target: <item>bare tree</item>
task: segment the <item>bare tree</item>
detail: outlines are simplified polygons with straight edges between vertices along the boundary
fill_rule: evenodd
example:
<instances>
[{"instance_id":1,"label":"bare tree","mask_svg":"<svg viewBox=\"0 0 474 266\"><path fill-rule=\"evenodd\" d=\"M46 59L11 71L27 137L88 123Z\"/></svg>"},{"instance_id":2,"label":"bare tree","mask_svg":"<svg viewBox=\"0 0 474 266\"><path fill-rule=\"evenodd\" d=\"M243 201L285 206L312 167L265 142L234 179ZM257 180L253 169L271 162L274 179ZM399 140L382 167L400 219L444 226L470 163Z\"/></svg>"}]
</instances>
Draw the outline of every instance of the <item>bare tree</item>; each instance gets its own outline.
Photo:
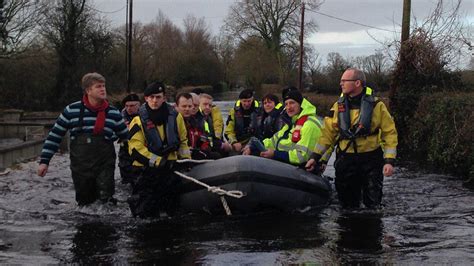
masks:
<instances>
[{"instance_id":1,"label":"bare tree","mask_svg":"<svg viewBox=\"0 0 474 266\"><path fill-rule=\"evenodd\" d=\"M234 60L236 47L235 41L229 36L224 34L220 34L217 38L216 36L213 41L214 45L215 56L217 57L221 65L222 72L223 76L223 80L229 85L232 86L233 81L231 78L231 67Z\"/></svg>"},{"instance_id":2,"label":"bare tree","mask_svg":"<svg viewBox=\"0 0 474 266\"><path fill-rule=\"evenodd\" d=\"M143 42L141 45L137 47L136 53L140 53L142 58L145 62L143 72L146 73L145 80L150 81L154 79L160 79L168 83L174 82L178 68L177 62L182 50L183 42L183 32L176 26L160 11L153 22L144 26L141 33L137 33L137 43ZM139 48L143 51L138 51Z\"/></svg>"},{"instance_id":3,"label":"bare tree","mask_svg":"<svg viewBox=\"0 0 474 266\"><path fill-rule=\"evenodd\" d=\"M459 56L463 54L469 42L465 37L467 29L461 18L460 11L462 0L455 1L453 6L447 9L444 1L438 0L437 5L429 17L421 23L415 20L410 36L400 48L400 42L396 42L398 59L392 76L390 96L390 107L395 118L400 138L400 146L402 151L410 150L406 145L409 141L409 128L420 100L422 96L439 91L459 90L464 87L458 74L449 70L456 66L459 61Z\"/></svg>"},{"instance_id":4,"label":"bare tree","mask_svg":"<svg viewBox=\"0 0 474 266\"><path fill-rule=\"evenodd\" d=\"M328 78L328 83L327 85L329 90L333 92L338 93L340 89L339 82L340 78L342 74L347 68L351 66L351 64L348 59L343 58L341 54L334 52L332 52L328 54L327 59L327 65L325 70L327 78Z\"/></svg>"},{"instance_id":5,"label":"bare tree","mask_svg":"<svg viewBox=\"0 0 474 266\"><path fill-rule=\"evenodd\" d=\"M16 0L10 0L5 3L1 0L3 5L2 14L0 21L0 58L6 58L23 53L26 50L32 46L35 42L35 31L43 18L42 14L45 9L45 5L46 1Z\"/></svg>"},{"instance_id":6,"label":"bare tree","mask_svg":"<svg viewBox=\"0 0 474 266\"><path fill-rule=\"evenodd\" d=\"M280 83L284 83L288 77L288 71L287 67L291 60L285 57L285 50L289 49L290 54L292 48L297 47L298 38L300 30L300 21L301 17L300 10L302 0L245 0L236 3L232 6L226 19L224 28L228 31L229 35L236 37L242 42L249 40L256 37L261 38L268 49L274 53L279 65L279 75ZM309 20L305 25L305 36L307 36L316 30L316 24L313 20ZM319 8L321 2L318 0L305 1L309 8L314 9Z\"/></svg>"},{"instance_id":7,"label":"bare tree","mask_svg":"<svg viewBox=\"0 0 474 266\"><path fill-rule=\"evenodd\" d=\"M441 62L443 67L454 69L458 67L460 60L464 57L468 57L473 48L472 42L473 32L472 24L466 23L461 13L462 9L463 0L458 0L450 1L451 5L449 5L443 0L437 0L435 7L427 18L420 20L417 17L413 18L410 36L410 38L415 38L426 43L430 42ZM395 40L390 43L386 44L389 49L389 55L397 61L399 60L401 45L400 40ZM427 60L431 60L433 55L425 57Z\"/></svg>"},{"instance_id":8,"label":"bare tree","mask_svg":"<svg viewBox=\"0 0 474 266\"><path fill-rule=\"evenodd\" d=\"M208 25L207 26L203 17L199 19L193 16L187 16L184 21L184 43L179 63L178 73L180 84L194 84L198 85L211 84L217 84L221 77L221 73L218 59L215 55L211 41L211 36L209 32Z\"/></svg>"},{"instance_id":9,"label":"bare tree","mask_svg":"<svg viewBox=\"0 0 474 266\"><path fill-rule=\"evenodd\" d=\"M323 76L322 73L323 69L322 64L322 59L319 53L316 52L315 49L309 46L309 47L305 49L304 59L304 63L305 63L304 67L308 73L311 80L312 85L317 88L321 84L321 80Z\"/></svg>"},{"instance_id":10,"label":"bare tree","mask_svg":"<svg viewBox=\"0 0 474 266\"><path fill-rule=\"evenodd\" d=\"M376 52L375 54L367 56L360 56L355 58L352 62L353 65L360 69L364 71L367 77L367 80L372 86L381 90L388 90L389 86L389 81L390 61L387 56L386 56L380 52Z\"/></svg>"},{"instance_id":11,"label":"bare tree","mask_svg":"<svg viewBox=\"0 0 474 266\"><path fill-rule=\"evenodd\" d=\"M54 105L58 108L73 99L79 98L82 94L79 81L84 72L96 71L100 71L101 60L93 59L92 63L87 60L99 56L104 56L111 35L107 30L108 26L100 25L105 22L97 16L96 12L88 5L89 0L57 0L52 2L45 12L45 20L41 27L41 31L42 35L56 53L58 64L58 69L56 75L56 85L52 93L55 97L51 98L55 101Z\"/></svg>"},{"instance_id":12,"label":"bare tree","mask_svg":"<svg viewBox=\"0 0 474 266\"><path fill-rule=\"evenodd\" d=\"M268 48L275 51L279 51L283 46L297 42L300 29L300 12L301 0L245 0L236 3L231 8L228 16L225 22L225 28L231 35L239 37L241 40L245 40L252 36L257 36L263 39ZM313 20L309 20L305 25L305 32L307 36L316 30L316 25ZM318 0L307 1L308 6L313 9L317 9L321 3Z\"/></svg>"}]
</instances>

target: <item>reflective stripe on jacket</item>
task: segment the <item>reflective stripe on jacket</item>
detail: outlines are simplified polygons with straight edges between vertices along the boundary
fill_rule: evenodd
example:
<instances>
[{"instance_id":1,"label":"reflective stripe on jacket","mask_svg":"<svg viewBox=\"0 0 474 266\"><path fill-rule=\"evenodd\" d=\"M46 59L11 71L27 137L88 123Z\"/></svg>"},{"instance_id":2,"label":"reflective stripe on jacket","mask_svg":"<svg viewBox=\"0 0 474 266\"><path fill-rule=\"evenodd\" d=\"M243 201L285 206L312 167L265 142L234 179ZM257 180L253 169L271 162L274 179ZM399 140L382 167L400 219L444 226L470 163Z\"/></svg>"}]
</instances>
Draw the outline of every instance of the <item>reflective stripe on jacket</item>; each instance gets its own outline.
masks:
<instances>
[{"instance_id":1,"label":"reflective stripe on jacket","mask_svg":"<svg viewBox=\"0 0 474 266\"><path fill-rule=\"evenodd\" d=\"M308 160L314 147L321 135L321 131L322 125L315 115L317 108L304 98L302 104L302 111L297 115L292 118L291 126L286 124L276 133L270 138L264 139L263 142L266 148L270 148L275 150L288 152L289 163L296 165L300 165ZM299 141L295 143L291 139L296 127L296 121L303 116L307 116L307 119L301 128L300 131L301 136Z\"/></svg>"},{"instance_id":2,"label":"reflective stripe on jacket","mask_svg":"<svg viewBox=\"0 0 474 266\"><path fill-rule=\"evenodd\" d=\"M145 132L143 126L140 116L135 116L130 123L129 148L129 152L134 160L133 163L134 166L143 166L158 167L163 165L166 161L156 152L152 152L150 148L149 149L150 144L145 136ZM178 150L171 151L166 157L167 160L176 160L179 158L190 158L190 150L187 143L187 132L183 117L179 113L176 116L176 126L177 132L172 133L178 135ZM166 132L171 132L162 125L155 126L161 140L166 139Z\"/></svg>"},{"instance_id":3,"label":"reflective stripe on jacket","mask_svg":"<svg viewBox=\"0 0 474 266\"><path fill-rule=\"evenodd\" d=\"M243 113L244 111L240 104L240 100L238 100L235 105L234 108L230 109L226 127L225 132L226 136L230 143L240 142L244 142L253 136L258 138L261 134L260 131L261 109L258 102L254 101L252 104L252 111L250 115L250 123L248 127L245 127L244 122Z\"/></svg>"},{"instance_id":4,"label":"reflective stripe on jacket","mask_svg":"<svg viewBox=\"0 0 474 266\"><path fill-rule=\"evenodd\" d=\"M223 135L224 125L222 114L218 106L212 106L211 113L212 126L214 133L215 137L219 138L217 139L222 139Z\"/></svg>"},{"instance_id":5,"label":"reflective stripe on jacket","mask_svg":"<svg viewBox=\"0 0 474 266\"><path fill-rule=\"evenodd\" d=\"M387 109L385 105L382 101L375 101L370 124L371 133L366 136L360 136L355 138L355 144L358 153L361 153L373 151L379 148L382 141L384 144L384 158L389 159L396 159L396 149L398 142L398 137L394 121ZM340 132L338 117L339 117L338 108L338 103L336 102L331 109L333 116L324 118L324 125L323 134L315 148L314 152L321 155L325 153L330 146L336 144L336 142L339 138ZM350 139L340 139L338 144L340 150L344 150L348 153L356 153ZM355 108L350 110L350 128L354 127L359 122L360 110Z\"/></svg>"}]
</instances>

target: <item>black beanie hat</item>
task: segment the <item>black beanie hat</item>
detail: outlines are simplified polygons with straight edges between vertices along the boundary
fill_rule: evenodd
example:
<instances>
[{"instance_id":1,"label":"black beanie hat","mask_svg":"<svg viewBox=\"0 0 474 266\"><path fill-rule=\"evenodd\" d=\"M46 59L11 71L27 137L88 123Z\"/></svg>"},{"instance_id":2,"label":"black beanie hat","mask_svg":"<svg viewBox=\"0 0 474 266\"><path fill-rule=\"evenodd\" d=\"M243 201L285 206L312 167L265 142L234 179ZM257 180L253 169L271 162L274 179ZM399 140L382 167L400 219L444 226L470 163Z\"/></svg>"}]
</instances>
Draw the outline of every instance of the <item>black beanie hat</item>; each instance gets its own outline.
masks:
<instances>
[{"instance_id":1,"label":"black beanie hat","mask_svg":"<svg viewBox=\"0 0 474 266\"><path fill-rule=\"evenodd\" d=\"M277 96L273 94L270 93L266 95L262 98L262 102L266 100L267 99L272 101L276 104L275 105L279 103L279 100Z\"/></svg>"},{"instance_id":2,"label":"black beanie hat","mask_svg":"<svg viewBox=\"0 0 474 266\"><path fill-rule=\"evenodd\" d=\"M285 99L285 96L288 92L293 91L298 91L298 89L297 88L293 86L288 86L290 87L285 87L282 91L282 99Z\"/></svg>"},{"instance_id":3,"label":"black beanie hat","mask_svg":"<svg viewBox=\"0 0 474 266\"><path fill-rule=\"evenodd\" d=\"M244 90L240 92L239 97L239 99L247 99L253 97L253 91L250 89L244 89Z\"/></svg>"},{"instance_id":4,"label":"black beanie hat","mask_svg":"<svg viewBox=\"0 0 474 266\"><path fill-rule=\"evenodd\" d=\"M164 93L165 93L165 86L162 82L156 81L148 85L144 91L144 96L149 96L153 94Z\"/></svg>"},{"instance_id":5,"label":"black beanie hat","mask_svg":"<svg viewBox=\"0 0 474 266\"><path fill-rule=\"evenodd\" d=\"M193 88L191 92L196 94L199 95L205 92L203 90L202 88Z\"/></svg>"},{"instance_id":6,"label":"black beanie hat","mask_svg":"<svg viewBox=\"0 0 474 266\"><path fill-rule=\"evenodd\" d=\"M284 101L289 100L287 99L292 99L299 103L301 105L303 100L303 96L302 95L299 91L295 90L290 90L292 91L287 92L285 96L284 97Z\"/></svg>"},{"instance_id":7,"label":"black beanie hat","mask_svg":"<svg viewBox=\"0 0 474 266\"><path fill-rule=\"evenodd\" d=\"M139 96L137 94L133 93L130 94L123 98L122 103L123 106L125 106L126 102L131 101L140 101Z\"/></svg>"}]
</instances>

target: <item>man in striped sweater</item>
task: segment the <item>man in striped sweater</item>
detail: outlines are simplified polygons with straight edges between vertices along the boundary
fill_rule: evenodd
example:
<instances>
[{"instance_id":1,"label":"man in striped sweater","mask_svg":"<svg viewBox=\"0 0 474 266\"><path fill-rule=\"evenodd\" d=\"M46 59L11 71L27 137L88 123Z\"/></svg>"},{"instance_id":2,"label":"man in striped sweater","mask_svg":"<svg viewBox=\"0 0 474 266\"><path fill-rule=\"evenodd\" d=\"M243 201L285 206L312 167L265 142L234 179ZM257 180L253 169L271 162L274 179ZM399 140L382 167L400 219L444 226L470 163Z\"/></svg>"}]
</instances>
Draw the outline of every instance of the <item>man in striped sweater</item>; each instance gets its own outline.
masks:
<instances>
[{"instance_id":1,"label":"man in striped sweater","mask_svg":"<svg viewBox=\"0 0 474 266\"><path fill-rule=\"evenodd\" d=\"M106 98L105 78L97 73L88 73L82 77L82 86L84 95L81 101L74 102L66 107L58 118L50 132L44 144L40 158L40 162L37 173L41 177L47 173L50 160L58 149L64 135L69 131L71 140L70 145L70 164L77 202L80 206L92 203L99 199L103 203L111 202L115 205L116 201L113 197L115 190L114 175L116 154L113 142L118 139L125 140L128 136L128 131L123 119L119 110L109 104Z\"/></svg>"}]
</instances>

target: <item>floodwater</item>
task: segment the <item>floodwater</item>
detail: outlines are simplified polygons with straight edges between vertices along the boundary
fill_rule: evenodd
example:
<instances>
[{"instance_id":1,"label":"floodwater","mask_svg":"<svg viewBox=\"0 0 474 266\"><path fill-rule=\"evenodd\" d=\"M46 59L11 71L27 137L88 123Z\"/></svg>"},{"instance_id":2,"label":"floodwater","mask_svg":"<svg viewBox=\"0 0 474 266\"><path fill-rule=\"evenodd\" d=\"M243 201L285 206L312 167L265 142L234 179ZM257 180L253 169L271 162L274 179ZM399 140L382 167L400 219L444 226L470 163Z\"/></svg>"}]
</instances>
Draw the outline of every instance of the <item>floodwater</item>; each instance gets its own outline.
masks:
<instances>
[{"instance_id":1,"label":"floodwater","mask_svg":"<svg viewBox=\"0 0 474 266\"><path fill-rule=\"evenodd\" d=\"M125 200L131 191L127 185L121 185L117 169L116 174L116 196L120 202L115 206L94 204L86 207L78 207L74 200L74 191L70 175L68 155L57 154L51 162L49 173L44 178L35 175L37 162L21 163L7 175L0 177L0 264L62 264L66 263L95 264L112 264L153 263L164 265L208 264L213 265L268 265L313 263L322 264L436 264L471 265L474 260L474 193L462 187L459 178L411 171L396 167L396 173L384 181L384 207L378 211L363 210L341 211L335 195L328 206L302 214L265 213L248 216L231 216L187 215L178 217L158 219L136 219L131 216ZM330 164L325 174L333 177L334 171Z\"/></svg>"}]
</instances>

